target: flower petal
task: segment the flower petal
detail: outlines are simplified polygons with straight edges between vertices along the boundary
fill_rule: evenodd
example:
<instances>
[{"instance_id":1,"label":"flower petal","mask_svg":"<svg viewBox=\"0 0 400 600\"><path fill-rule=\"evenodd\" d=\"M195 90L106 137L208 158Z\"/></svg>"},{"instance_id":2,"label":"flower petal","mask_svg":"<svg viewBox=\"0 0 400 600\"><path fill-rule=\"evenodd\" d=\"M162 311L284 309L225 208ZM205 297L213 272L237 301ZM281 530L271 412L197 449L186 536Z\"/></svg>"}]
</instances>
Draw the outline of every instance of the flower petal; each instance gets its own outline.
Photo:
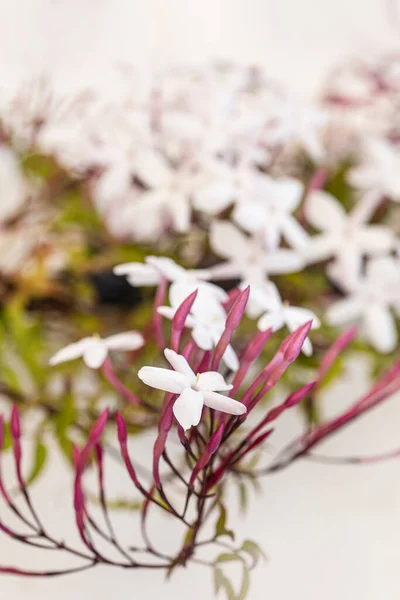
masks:
<instances>
[{"instance_id":1,"label":"flower petal","mask_svg":"<svg viewBox=\"0 0 400 600\"><path fill-rule=\"evenodd\" d=\"M196 386L199 390L204 391L226 391L231 390L233 386L227 383L221 374L215 371L208 371L197 376Z\"/></svg>"},{"instance_id":2,"label":"flower petal","mask_svg":"<svg viewBox=\"0 0 400 600\"><path fill-rule=\"evenodd\" d=\"M205 326L200 323L196 323L192 331L192 337L195 342L200 349L207 350L211 350L213 347L213 340L209 331Z\"/></svg>"},{"instance_id":3,"label":"flower petal","mask_svg":"<svg viewBox=\"0 0 400 600\"><path fill-rule=\"evenodd\" d=\"M107 346L104 340L98 339L94 339L87 345L83 352L83 359L85 363L89 368L96 369L100 368L104 362L107 357L108 351Z\"/></svg>"},{"instance_id":4,"label":"flower petal","mask_svg":"<svg viewBox=\"0 0 400 600\"><path fill-rule=\"evenodd\" d=\"M177 192L170 196L169 203L169 210L170 216L174 230L180 233L183 233L188 231L190 227L191 211L190 205L187 197L182 193Z\"/></svg>"},{"instance_id":5,"label":"flower petal","mask_svg":"<svg viewBox=\"0 0 400 600\"><path fill-rule=\"evenodd\" d=\"M215 181L200 188L195 192L193 200L193 205L196 209L211 215L215 215L224 210L233 203L235 195L235 189L231 183L222 181Z\"/></svg>"},{"instance_id":6,"label":"flower petal","mask_svg":"<svg viewBox=\"0 0 400 600\"><path fill-rule=\"evenodd\" d=\"M253 234L263 228L265 223L268 223L269 213L267 204L255 201L250 201L248 202L243 202L237 205L232 215L233 220L244 229Z\"/></svg>"},{"instance_id":7,"label":"flower petal","mask_svg":"<svg viewBox=\"0 0 400 600\"><path fill-rule=\"evenodd\" d=\"M249 252L249 242L247 237L236 227L231 222L219 220L221 221L214 221L211 225L209 237L211 247L218 256L229 259L234 259L238 258L243 260L243 256L247 256Z\"/></svg>"},{"instance_id":8,"label":"flower petal","mask_svg":"<svg viewBox=\"0 0 400 600\"><path fill-rule=\"evenodd\" d=\"M276 331L283 327L284 321L282 310L278 312L268 312L263 315L258 321L257 326L260 331L265 331L270 328L274 331Z\"/></svg>"},{"instance_id":9,"label":"flower petal","mask_svg":"<svg viewBox=\"0 0 400 600\"><path fill-rule=\"evenodd\" d=\"M131 263L125 263L114 267L113 272L117 275L121 276L126 275L129 283L133 286L148 286L157 285L160 280L160 273L155 269L149 265L132 261Z\"/></svg>"},{"instance_id":10,"label":"flower petal","mask_svg":"<svg viewBox=\"0 0 400 600\"><path fill-rule=\"evenodd\" d=\"M183 428L185 431L192 426L197 426L199 423L201 418L204 401L202 393L189 388L187 388L182 392L173 405L173 412L178 422Z\"/></svg>"},{"instance_id":11,"label":"flower petal","mask_svg":"<svg viewBox=\"0 0 400 600\"><path fill-rule=\"evenodd\" d=\"M90 345L93 339L92 337L87 337L75 343L68 345L60 350L50 359L49 364L53 366L63 362L73 360L82 356L85 349L89 345Z\"/></svg>"},{"instance_id":12,"label":"flower petal","mask_svg":"<svg viewBox=\"0 0 400 600\"><path fill-rule=\"evenodd\" d=\"M193 379L193 384L195 380L195 375L193 371L185 358L177 353L171 349L166 348L164 351L164 354L167 360L173 368L176 371L182 374L191 379Z\"/></svg>"},{"instance_id":13,"label":"flower petal","mask_svg":"<svg viewBox=\"0 0 400 600\"><path fill-rule=\"evenodd\" d=\"M170 281L175 281L186 277L187 273L185 269L179 265L173 260L167 257L147 256L146 259L146 263L165 277Z\"/></svg>"},{"instance_id":14,"label":"flower petal","mask_svg":"<svg viewBox=\"0 0 400 600\"><path fill-rule=\"evenodd\" d=\"M369 255L389 252L393 247L395 242L395 238L392 231L387 227L383 225L374 224L367 227L361 227L357 232L357 240L360 250Z\"/></svg>"},{"instance_id":15,"label":"flower petal","mask_svg":"<svg viewBox=\"0 0 400 600\"><path fill-rule=\"evenodd\" d=\"M281 220L281 231L287 242L291 246L295 249L301 249L305 247L308 243L310 238L307 233L295 218L290 216L287 216Z\"/></svg>"},{"instance_id":16,"label":"flower petal","mask_svg":"<svg viewBox=\"0 0 400 600\"><path fill-rule=\"evenodd\" d=\"M145 366L140 369L138 373L138 376L143 382L151 387L176 394L180 393L191 384L188 382L188 378L181 373L167 369L156 367Z\"/></svg>"},{"instance_id":17,"label":"flower petal","mask_svg":"<svg viewBox=\"0 0 400 600\"><path fill-rule=\"evenodd\" d=\"M305 308L289 306L284 308L285 319L288 325L288 328L292 331L298 328L304 324L308 321L312 321L312 329L320 328L321 323L317 316L310 310Z\"/></svg>"},{"instance_id":18,"label":"flower petal","mask_svg":"<svg viewBox=\"0 0 400 600\"><path fill-rule=\"evenodd\" d=\"M342 325L357 320L363 312L363 303L361 297L357 295L354 295L334 303L330 306L326 312L325 317L326 321L331 325Z\"/></svg>"},{"instance_id":19,"label":"flower petal","mask_svg":"<svg viewBox=\"0 0 400 600\"><path fill-rule=\"evenodd\" d=\"M313 263L323 261L331 257L334 253L340 242L339 237L332 233L323 234L314 236L310 239L309 243L302 251L302 255L308 263Z\"/></svg>"},{"instance_id":20,"label":"flower petal","mask_svg":"<svg viewBox=\"0 0 400 600\"><path fill-rule=\"evenodd\" d=\"M143 336L139 333L135 331L131 331L114 335L107 338L104 341L108 349L127 350L136 350L144 345L144 341Z\"/></svg>"},{"instance_id":21,"label":"flower petal","mask_svg":"<svg viewBox=\"0 0 400 600\"><path fill-rule=\"evenodd\" d=\"M365 330L365 335L373 347L379 352L383 354L392 352L397 347L397 332L394 318L390 311L387 307L375 303L369 305L364 315L363 329Z\"/></svg>"},{"instance_id":22,"label":"flower petal","mask_svg":"<svg viewBox=\"0 0 400 600\"><path fill-rule=\"evenodd\" d=\"M234 415L241 415L245 413L247 409L245 405L237 401L218 393L210 391L203 392L204 400L204 404L208 407L223 412Z\"/></svg>"},{"instance_id":23,"label":"flower petal","mask_svg":"<svg viewBox=\"0 0 400 600\"><path fill-rule=\"evenodd\" d=\"M239 365L239 360L236 353L231 345L229 344L226 349L222 357L222 359L226 366L232 371L236 372L239 368L240 364Z\"/></svg>"},{"instance_id":24,"label":"flower petal","mask_svg":"<svg viewBox=\"0 0 400 600\"><path fill-rule=\"evenodd\" d=\"M302 270L305 266L304 258L294 251L287 249L278 249L273 252L266 254L264 260L265 269L270 275L292 273Z\"/></svg>"},{"instance_id":25,"label":"flower petal","mask_svg":"<svg viewBox=\"0 0 400 600\"><path fill-rule=\"evenodd\" d=\"M308 221L315 229L323 231L334 231L343 227L347 216L343 207L333 195L321 190L315 190L310 192L305 202L304 208L305 216Z\"/></svg>"}]
</instances>

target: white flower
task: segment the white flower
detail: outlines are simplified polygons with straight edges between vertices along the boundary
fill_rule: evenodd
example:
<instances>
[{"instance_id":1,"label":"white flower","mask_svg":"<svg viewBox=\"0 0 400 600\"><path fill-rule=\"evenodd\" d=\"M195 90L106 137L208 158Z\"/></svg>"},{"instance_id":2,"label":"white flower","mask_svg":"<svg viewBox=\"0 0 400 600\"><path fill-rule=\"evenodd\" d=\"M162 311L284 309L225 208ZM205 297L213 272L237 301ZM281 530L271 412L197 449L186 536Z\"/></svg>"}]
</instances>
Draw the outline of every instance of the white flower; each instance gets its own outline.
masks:
<instances>
[{"instance_id":1,"label":"white flower","mask_svg":"<svg viewBox=\"0 0 400 600\"><path fill-rule=\"evenodd\" d=\"M146 384L154 388L179 395L173 406L173 410L175 417L181 426L186 430L193 426L197 426L200 422L202 411L204 405L210 408L235 415L243 415L246 411L245 405L217 392L232 390L232 385L227 384L221 374L211 371L195 375L185 358L170 349L165 349L164 353L166 358L174 370L155 367L142 367L138 373L138 377Z\"/></svg>"},{"instance_id":2,"label":"white flower","mask_svg":"<svg viewBox=\"0 0 400 600\"><path fill-rule=\"evenodd\" d=\"M303 183L293 178L286 178L272 179L264 174L263 179L263 189L258 198L254 197L245 202L239 202L233 213L233 220L250 233L263 233L267 247L273 249L278 248L282 235L289 245L296 249L304 248L308 240L308 235L292 214L299 205L303 194Z\"/></svg>"},{"instance_id":3,"label":"white flower","mask_svg":"<svg viewBox=\"0 0 400 600\"><path fill-rule=\"evenodd\" d=\"M364 158L360 165L351 170L349 174L349 180L352 185L364 190L373 190L387 196L396 201L400 202L400 154L396 148L383 138L371 137L363 141L362 150Z\"/></svg>"},{"instance_id":4,"label":"white flower","mask_svg":"<svg viewBox=\"0 0 400 600\"><path fill-rule=\"evenodd\" d=\"M75 343L68 345L57 352L50 360L50 365L55 365L81 357L87 366L94 369L100 368L106 359L108 354L109 350L136 350L143 346L144 340L142 336L138 332L132 331L114 335L106 338L101 338L97 336L87 337Z\"/></svg>"},{"instance_id":5,"label":"white flower","mask_svg":"<svg viewBox=\"0 0 400 600\"><path fill-rule=\"evenodd\" d=\"M213 284L206 281L210 276L209 270L187 270L176 263L171 259L167 257L148 256L146 259L146 264L133 262L119 265L114 268L114 273L118 275L126 275L129 283L133 286L150 286L157 285L163 276L171 283L170 292L170 297L172 293L177 308L193 291L198 290L196 302L204 302L211 298L220 303L227 299L227 294L223 289Z\"/></svg>"},{"instance_id":6,"label":"white flower","mask_svg":"<svg viewBox=\"0 0 400 600\"><path fill-rule=\"evenodd\" d=\"M258 327L262 332L271 327L273 331L279 330L286 325L291 332L297 329L306 322L312 321L312 329L320 328L320 321L312 311L304 308L291 306L287 303L283 302L276 286L271 282L266 282L263 287L253 289L252 302L249 308L253 317L264 313L258 321ZM312 353L312 344L308 337L304 342L302 350L305 355L310 356Z\"/></svg>"},{"instance_id":7,"label":"white flower","mask_svg":"<svg viewBox=\"0 0 400 600\"><path fill-rule=\"evenodd\" d=\"M348 296L332 304L328 309L325 316L328 323L332 325L342 325L357 321L361 322L363 335L370 344L380 353L389 353L397 347L397 333L395 321L390 309L391 305L400 316L400 264L391 257L374 258L368 262L364 277L360 278L358 284Z\"/></svg>"},{"instance_id":8,"label":"white flower","mask_svg":"<svg viewBox=\"0 0 400 600\"><path fill-rule=\"evenodd\" d=\"M366 224L376 207L378 196L374 193L364 195L349 214L345 212L344 208L334 196L322 190L316 190L311 192L305 203L305 215L311 225L324 233L313 237L303 254L308 262L316 262L335 257L337 261L328 268L328 274L346 286L351 287L359 276L364 256L372 256L386 253L394 246L394 236L390 229L384 225Z\"/></svg>"},{"instance_id":9,"label":"white flower","mask_svg":"<svg viewBox=\"0 0 400 600\"><path fill-rule=\"evenodd\" d=\"M225 328L226 322L226 313L223 307L210 297L198 301L198 297L192 307L191 311L186 320L185 325L192 330L192 336L198 347L204 350L210 350L217 345ZM169 319L173 318L182 301L181 297L177 298L170 294L171 306L163 306L158 308L158 313ZM223 360L227 367L235 372L239 367L239 361L235 352L229 343L223 355Z\"/></svg>"},{"instance_id":10,"label":"white flower","mask_svg":"<svg viewBox=\"0 0 400 600\"><path fill-rule=\"evenodd\" d=\"M210 236L210 245L214 252L228 261L209 269L212 279L225 279L238 278L251 284L263 282L267 275L290 273L300 271L305 265L303 258L297 252L287 249L277 249L273 251L267 251L262 240L247 236L231 223L227 221L215 221L211 223Z\"/></svg>"}]
</instances>

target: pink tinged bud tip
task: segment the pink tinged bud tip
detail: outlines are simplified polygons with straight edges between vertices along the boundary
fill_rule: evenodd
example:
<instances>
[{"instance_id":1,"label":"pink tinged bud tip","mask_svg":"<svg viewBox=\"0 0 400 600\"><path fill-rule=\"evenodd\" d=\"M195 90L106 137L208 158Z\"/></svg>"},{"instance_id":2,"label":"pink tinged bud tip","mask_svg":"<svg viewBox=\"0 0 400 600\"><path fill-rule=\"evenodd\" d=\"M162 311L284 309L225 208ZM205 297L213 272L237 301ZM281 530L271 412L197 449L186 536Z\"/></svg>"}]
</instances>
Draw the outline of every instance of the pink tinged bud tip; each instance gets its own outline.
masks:
<instances>
[{"instance_id":1,"label":"pink tinged bud tip","mask_svg":"<svg viewBox=\"0 0 400 600\"><path fill-rule=\"evenodd\" d=\"M122 416L118 411L116 415L117 432L118 438L120 445L125 445L127 441L127 427L125 422Z\"/></svg>"},{"instance_id":2,"label":"pink tinged bud tip","mask_svg":"<svg viewBox=\"0 0 400 600\"><path fill-rule=\"evenodd\" d=\"M103 433L107 423L109 415L109 408L106 408L101 414L96 421L91 430L89 434L89 439L90 443L94 445L98 443Z\"/></svg>"},{"instance_id":3,"label":"pink tinged bud tip","mask_svg":"<svg viewBox=\"0 0 400 600\"><path fill-rule=\"evenodd\" d=\"M179 348L179 344L182 333L185 327L186 321L189 314L198 294L198 290L195 290L183 301L177 310L172 320L171 327L171 348L177 352Z\"/></svg>"},{"instance_id":4,"label":"pink tinged bud tip","mask_svg":"<svg viewBox=\"0 0 400 600\"><path fill-rule=\"evenodd\" d=\"M13 405L11 416L10 427L10 431L11 437L15 440L19 440L21 435L20 420L19 413L18 409L16 405Z\"/></svg>"},{"instance_id":5,"label":"pink tinged bud tip","mask_svg":"<svg viewBox=\"0 0 400 600\"><path fill-rule=\"evenodd\" d=\"M4 445L4 420L2 415L0 415L0 451L3 449Z\"/></svg>"},{"instance_id":6,"label":"pink tinged bud tip","mask_svg":"<svg viewBox=\"0 0 400 600\"><path fill-rule=\"evenodd\" d=\"M323 357L320 364L318 371L318 375L320 382L324 378L331 367L340 354L353 340L357 336L358 332L358 326L354 326L344 331L339 337L338 337L327 351Z\"/></svg>"},{"instance_id":7,"label":"pink tinged bud tip","mask_svg":"<svg viewBox=\"0 0 400 600\"><path fill-rule=\"evenodd\" d=\"M250 292L250 286L247 286L239 295L236 299L231 309L230 310L226 320L226 328L233 332L237 328L241 321L243 317L245 311L249 296Z\"/></svg>"},{"instance_id":8,"label":"pink tinged bud tip","mask_svg":"<svg viewBox=\"0 0 400 600\"><path fill-rule=\"evenodd\" d=\"M295 331L282 343L281 348L283 352L285 360L290 363L294 361L299 355L312 326L312 320L307 322Z\"/></svg>"}]
</instances>

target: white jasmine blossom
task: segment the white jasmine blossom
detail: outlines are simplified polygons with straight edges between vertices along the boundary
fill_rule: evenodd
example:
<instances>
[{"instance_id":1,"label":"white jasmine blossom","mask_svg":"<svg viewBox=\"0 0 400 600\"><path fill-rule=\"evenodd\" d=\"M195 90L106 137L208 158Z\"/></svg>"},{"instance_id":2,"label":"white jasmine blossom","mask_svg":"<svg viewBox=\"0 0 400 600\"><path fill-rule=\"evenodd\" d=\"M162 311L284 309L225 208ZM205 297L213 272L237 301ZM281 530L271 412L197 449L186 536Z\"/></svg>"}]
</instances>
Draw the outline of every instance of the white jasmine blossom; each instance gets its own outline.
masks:
<instances>
[{"instance_id":1,"label":"white jasmine blossom","mask_svg":"<svg viewBox=\"0 0 400 600\"><path fill-rule=\"evenodd\" d=\"M382 137L370 137L362 141L362 159L361 163L350 171L349 176L349 182L356 187L363 190L372 190L388 197L400 203L400 153L396 147Z\"/></svg>"},{"instance_id":2,"label":"white jasmine blossom","mask_svg":"<svg viewBox=\"0 0 400 600\"><path fill-rule=\"evenodd\" d=\"M285 177L274 179L265 175L263 179L263 189L258 198L254 197L246 202L239 202L233 213L233 220L247 231L253 234L262 232L264 236L266 247L273 249L277 248L283 236L288 244L295 249L302 249L308 243L308 235L292 214L300 204L303 193L303 184L297 179Z\"/></svg>"},{"instance_id":3,"label":"white jasmine blossom","mask_svg":"<svg viewBox=\"0 0 400 600\"><path fill-rule=\"evenodd\" d=\"M289 273L300 271L305 265L304 259L295 251L283 248L270 251L266 249L263 240L256 237L248 237L229 221L212 221L210 229L210 246L216 254L228 260L209 269L210 275L213 279L223 279L238 278L250 284L263 282L266 276L271 275Z\"/></svg>"},{"instance_id":4,"label":"white jasmine blossom","mask_svg":"<svg viewBox=\"0 0 400 600\"><path fill-rule=\"evenodd\" d=\"M376 206L376 194L364 195L350 213L346 213L343 207L336 198L327 192L320 190L310 192L305 204L305 215L310 224L324 233L312 237L303 254L308 262L316 262L335 257L336 261L328 270L328 274L344 286L352 286L359 276L364 256L373 256L385 254L394 246L395 239L391 230L383 225L366 223Z\"/></svg>"},{"instance_id":5,"label":"white jasmine blossom","mask_svg":"<svg viewBox=\"0 0 400 600\"><path fill-rule=\"evenodd\" d=\"M138 377L146 384L154 388L178 395L173 407L175 417L181 426L186 430L199 424L204 406L234 415L243 415L246 411L246 407L241 403L223 395L217 392L232 390L232 385L227 384L221 374L211 371L196 375L184 357L169 349L165 349L164 353L167 360L174 370L155 367L142 367L138 373Z\"/></svg>"},{"instance_id":6,"label":"white jasmine blossom","mask_svg":"<svg viewBox=\"0 0 400 600\"><path fill-rule=\"evenodd\" d=\"M55 365L82 357L86 365L92 369L96 369L100 368L106 359L110 350L136 350L143 346L144 340L141 334L135 331L131 331L110 336L106 338L101 338L97 336L87 337L75 343L68 345L57 352L50 360L50 365Z\"/></svg>"},{"instance_id":7,"label":"white jasmine blossom","mask_svg":"<svg viewBox=\"0 0 400 600\"><path fill-rule=\"evenodd\" d=\"M398 339L395 320L390 308L394 308L396 314L400 316L400 266L398 260L391 257L383 257L370 260L367 265L365 275L360 278L347 297L333 303L328 309L325 316L326 320L329 324L338 326L360 321L363 336L377 351L384 354L391 352L396 348Z\"/></svg>"},{"instance_id":8,"label":"white jasmine blossom","mask_svg":"<svg viewBox=\"0 0 400 600\"><path fill-rule=\"evenodd\" d=\"M254 317L262 315L258 321L258 327L262 332L271 327L274 332L285 326L292 332L308 321L312 321L312 328L316 329L320 327L320 321L312 311L304 308L292 306L287 303L283 302L276 286L271 282L266 282L263 287L254 288L249 309L252 316ZM312 353L312 344L308 337L304 342L302 350L305 355L310 356Z\"/></svg>"}]
</instances>

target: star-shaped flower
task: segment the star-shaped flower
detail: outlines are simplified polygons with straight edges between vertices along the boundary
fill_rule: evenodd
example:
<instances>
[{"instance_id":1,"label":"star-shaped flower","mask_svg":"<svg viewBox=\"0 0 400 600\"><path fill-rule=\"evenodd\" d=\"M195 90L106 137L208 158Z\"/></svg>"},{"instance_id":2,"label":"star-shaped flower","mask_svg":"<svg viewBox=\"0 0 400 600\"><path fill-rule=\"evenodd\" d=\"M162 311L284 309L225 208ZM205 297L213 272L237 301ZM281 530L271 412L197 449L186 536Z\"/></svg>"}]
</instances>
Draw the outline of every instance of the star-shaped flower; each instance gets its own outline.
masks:
<instances>
[{"instance_id":1,"label":"star-shaped flower","mask_svg":"<svg viewBox=\"0 0 400 600\"><path fill-rule=\"evenodd\" d=\"M307 261L311 263L325 260L331 258L336 258L335 263L328 268L328 274L341 284L350 287L357 281L361 270L363 256L374 256L387 253L394 245L394 237L392 231L382 224L366 224L376 207L377 195L365 194L348 215L343 207L336 198L327 192L320 190L310 192L305 204L305 216L312 226L324 233L312 237L309 244L303 253Z\"/></svg>"},{"instance_id":2,"label":"star-shaped flower","mask_svg":"<svg viewBox=\"0 0 400 600\"><path fill-rule=\"evenodd\" d=\"M223 395L217 392L232 390L232 385L227 384L221 374L211 371L196 375L184 357L169 349L165 349L164 353L166 358L174 370L146 366L141 368L138 373L138 377L146 384L154 388L179 395L172 407L175 417L181 426L186 430L199 424L204 406L234 415L243 415L246 411L246 406L241 403Z\"/></svg>"},{"instance_id":3,"label":"star-shaped flower","mask_svg":"<svg viewBox=\"0 0 400 600\"><path fill-rule=\"evenodd\" d=\"M209 277L213 279L229 279L238 278L253 285L264 281L267 275L290 273L300 271L305 265L303 258L293 250L285 249L267 250L262 239L247 236L231 223L227 221L215 221L211 224L210 235L210 245L214 252L228 261L209 268Z\"/></svg>"},{"instance_id":4,"label":"star-shaped flower","mask_svg":"<svg viewBox=\"0 0 400 600\"><path fill-rule=\"evenodd\" d=\"M400 315L400 266L397 260L391 257L383 257L370 260L367 264L365 275L360 278L357 284L348 296L332 304L328 309L325 316L327 322L332 325L343 325L355 322L361 322L362 333L367 341L379 352L383 354L391 352L396 348L398 339L396 325L391 309L393 307L397 315Z\"/></svg>"},{"instance_id":5,"label":"star-shaped flower","mask_svg":"<svg viewBox=\"0 0 400 600\"><path fill-rule=\"evenodd\" d=\"M68 345L57 352L50 360L50 365L55 365L82 357L86 365L91 368L96 369L100 368L103 364L107 357L109 350L123 350L125 351L136 350L143 346L144 340L141 334L135 331L131 331L110 336L106 338L101 338L98 336L87 337L75 343Z\"/></svg>"},{"instance_id":6,"label":"star-shaped flower","mask_svg":"<svg viewBox=\"0 0 400 600\"><path fill-rule=\"evenodd\" d=\"M292 332L308 321L312 321L312 329L320 328L320 321L312 311L301 307L295 307L283 302L276 286L271 282L266 282L263 286L254 288L249 308L252 318L262 315L258 321L258 327L262 332L271 327L273 331L278 330L285 326ZM304 342L302 350L305 355L310 356L312 353L312 344L308 337Z\"/></svg>"},{"instance_id":7,"label":"star-shaped flower","mask_svg":"<svg viewBox=\"0 0 400 600\"><path fill-rule=\"evenodd\" d=\"M254 197L245 202L238 203L233 213L233 220L251 234L262 233L267 247L271 249L277 248L283 236L288 244L295 249L303 248L308 241L308 235L292 214L300 204L303 193L303 183L295 178L283 177L276 179L264 175L263 182L263 189L258 198Z\"/></svg>"}]
</instances>

